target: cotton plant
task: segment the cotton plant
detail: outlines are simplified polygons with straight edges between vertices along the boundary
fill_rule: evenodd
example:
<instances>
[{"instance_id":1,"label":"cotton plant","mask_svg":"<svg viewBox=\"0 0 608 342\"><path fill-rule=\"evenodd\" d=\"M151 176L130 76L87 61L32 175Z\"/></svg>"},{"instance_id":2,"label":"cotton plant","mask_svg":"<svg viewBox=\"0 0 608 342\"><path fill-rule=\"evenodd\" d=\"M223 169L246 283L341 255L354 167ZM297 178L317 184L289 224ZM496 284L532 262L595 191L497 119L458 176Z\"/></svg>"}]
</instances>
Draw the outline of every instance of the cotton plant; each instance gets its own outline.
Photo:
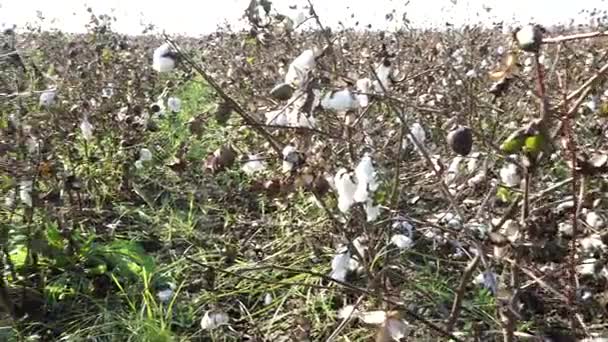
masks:
<instances>
[{"instance_id":1,"label":"cotton plant","mask_svg":"<svg viewBox=\"0 0 608 342\"><path fill-rule=\"evenodd\" d=\"M153 54L153 62L152 66L154 70L160 73L164 73L172 71L175 67L177 62L177 54L169 43L164 43L156 49Z\"/></svg>"}]
</instances>

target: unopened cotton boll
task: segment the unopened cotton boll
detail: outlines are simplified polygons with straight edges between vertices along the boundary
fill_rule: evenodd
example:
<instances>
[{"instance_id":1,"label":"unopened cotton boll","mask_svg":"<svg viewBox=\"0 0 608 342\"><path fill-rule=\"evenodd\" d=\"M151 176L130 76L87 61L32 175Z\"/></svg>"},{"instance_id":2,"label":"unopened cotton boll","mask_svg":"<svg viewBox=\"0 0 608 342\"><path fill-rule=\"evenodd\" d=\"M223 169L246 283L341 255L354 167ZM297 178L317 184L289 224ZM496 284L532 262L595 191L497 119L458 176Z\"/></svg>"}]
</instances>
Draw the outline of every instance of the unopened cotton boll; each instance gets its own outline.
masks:
<instances>
[{"instance_id":1,"label":"unopened cotton boll","mask_svg":"<svg viewBox=\"0 0 608 342\"><path fill-rule=\"evenodd\" d=\"M81 122L80 127L81 132L83 136L86 141L91 141L93 138L93 125L89 122L88 118L85 117Z\"/></svg>"},{"instance_id":2,"label":"unopened cotton boll","mask_svg":"<svg viewBox=\"0 0 608 342\"><path fill-rule=\"evenodd\" d=\"M169 43L165 43L154 51L153 58L153 64L152 66L154 70L161 73L168 72L174 69L176 65L177 55Z\"/></svg>"},{"instance_id":3,"label":"unopened cotton boll","mask_svg":"<svg viewBox=\"0 0 608 342\"><path fill-rule=\"evenodd\" d=\"M207 311L204 316L201 320L201 328L204 330L212 330L224 325L228 324L229 320L229 316L226 313L218 311L213 312Z\"/></svg>"},{"instance_id":4,"label":"unopened cotton boll","mask_svg":"<svg viewBox=\"0 0 608 342\"><path fill-rule=\"evenodd\" d=\"M346 213L355 202L354 197L357 187L356 183L353 181L351 176L346 169L342 168L336 174L334 178L334 183L336 187L338 194L338 208L342 213Z\"/></svg>"},{"instance_id":5,"label":"unopened cotton boll","mask_svg":"<svg viewBox=\"0 0 608 342\"><path fill-rule=\"evenodd\" d=\"M501 168L500 173L501 181L505 184L510 187L515 187L519 185L521 181L521 177L518 172L517 165L509 163Z\"/></svg>"},{"instance_id":6,"label":"unopened cotton boll","mask_svg":"<svg viewBox=\"0 0 608 342\"><path fill-rule=\"evenodd\" d=\"M167 100L167 106L171 111L175 113L180 112L181 108L181 101L179 98L173 97L169 97Z\"/></svg>"},{"instance_id":7,"label":"unopened cotton boll","mask_svg":"<svg viewBox=\"0 0 608 342\"><path fill-rule=\"evenodd\" d=\"M39 106L47 108L51 106L55 103L56 94L56 90L46 90L40 94L39 101Z\"/></svg>"}]
</instances>

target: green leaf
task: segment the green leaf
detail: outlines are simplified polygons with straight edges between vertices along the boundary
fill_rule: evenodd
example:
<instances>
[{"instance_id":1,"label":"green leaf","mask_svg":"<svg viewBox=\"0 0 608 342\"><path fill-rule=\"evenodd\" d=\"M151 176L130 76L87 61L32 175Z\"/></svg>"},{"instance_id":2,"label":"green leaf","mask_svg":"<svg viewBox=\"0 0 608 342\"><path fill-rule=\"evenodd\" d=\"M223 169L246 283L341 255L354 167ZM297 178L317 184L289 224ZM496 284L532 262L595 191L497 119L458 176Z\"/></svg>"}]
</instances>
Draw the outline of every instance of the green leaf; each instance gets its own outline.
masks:
<instances>
[{"instance_id":1,"label":"green leaf","mask_svg":"<svg viewBox=\"0 0 608 342\"><path fill-rule=\"evenodd\" d=\"M107 263L107 267L110 271L118 276L132 279L140 277L144 270L148 273L152 273L155 267L153 258L145 253L142 247L137 242L122 240L118 240L106 245L97 244L93 247L88 258L100 258L105 261L104 266L97 265L96 267L106 267L105 263ZM101 268L97 270L101 272Z\"/></svg>"},{"instance_id":2,"label":"green leaf","mask_svg":"<svg viewBox=\"0 0 608 342\"><path fill-rule=\"evenodd\" d=\"M509 203L512 199L513 195L511 190L505 187L499 186L497 190L497 194L496 195L501 201L505 203Z\"/></svg>"},{"instance_id":3,"label":"green leaf","mask_svg":"<svg viewBox=\"0 0 608 342\"><path fill-rule=\"evenodd\" d=\"M251 65L252 65L255 60L255 57L250 56L246 58L246 62Z\"/></svg>"}]
</instances>

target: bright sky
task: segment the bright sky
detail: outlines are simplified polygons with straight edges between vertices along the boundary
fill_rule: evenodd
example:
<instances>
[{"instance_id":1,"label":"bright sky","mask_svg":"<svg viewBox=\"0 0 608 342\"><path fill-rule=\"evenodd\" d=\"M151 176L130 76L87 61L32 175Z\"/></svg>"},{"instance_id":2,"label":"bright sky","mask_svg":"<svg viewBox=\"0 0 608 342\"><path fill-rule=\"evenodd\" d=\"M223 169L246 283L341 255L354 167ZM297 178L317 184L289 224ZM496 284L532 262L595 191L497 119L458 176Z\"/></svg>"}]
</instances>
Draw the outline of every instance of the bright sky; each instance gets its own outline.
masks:
<instances>
[{"instance_id":1,"label":"bright sky","mask_svg":"<svg viewBox=\"0 0 608 342\"><path fill-rule=\"evenodd\" d=\"M44 27L51 27L73 32L83 31L88 18L85 8L91 6L96 14L106 13L115 15L118 21L114 28L120 32L136 34L142 31L142 23L152 23L170 33L186 33L194 35L208 33L226 20L235 26L250 0L173 0L166 1L146 0L0 0L0 27L13 25L22 26L28 22L37 23L36 15L38 10L46 17ZM335 26L340 20L348 26L358 20L362 24L370 23L376 28L386 28L385 15L395 8L397 19L406 10L409 18L414 26L443 25L447 20L457 25L469 23L488 22L495 20L503 20L508 23L519 22L526 23L532 21L546 25L554 24L559 22L566 23L572 18L585 23L585 18L578 13L583 9L608 8L608 0L458 0L410 0L409 5L405 6L406 0L312 0L323 22L330 26ZM273 0L274 7L280 12L295 18L306 3L306 0ZM298 10L290 10L289 5L298 5ZM483 8L492 8L489 12ZM354 13L355 19L349 17Z\"/></svg>"}]
</instances>

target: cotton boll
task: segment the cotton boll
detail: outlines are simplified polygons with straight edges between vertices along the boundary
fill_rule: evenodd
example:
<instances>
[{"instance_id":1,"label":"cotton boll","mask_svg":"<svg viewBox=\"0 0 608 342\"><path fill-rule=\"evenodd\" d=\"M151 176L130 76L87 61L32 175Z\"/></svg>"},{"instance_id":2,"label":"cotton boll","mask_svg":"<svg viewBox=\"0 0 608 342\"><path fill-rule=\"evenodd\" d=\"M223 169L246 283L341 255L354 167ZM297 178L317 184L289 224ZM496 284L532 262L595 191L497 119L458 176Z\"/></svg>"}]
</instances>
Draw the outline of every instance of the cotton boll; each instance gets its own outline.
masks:
<instances>
[{"instance_id":1,"label":"cotton boll","mask_svg":"<svg viewBox=\"0 0 608 342\"><path fill-rule=\"evenodd\" d=\"M51 106L55 103L56 95L56 91L54 90L46 90L40 94L39 101L39 106L47 108Z\"/></svg>"},{"instance_id":2,"label":"cotton boll","mask_svg":"<svg viewBox=\"0 0 608 342\"><path fill-rule=\"evenodd\" d=\"M152 153L149 149L145 148L142 148L140 151L139 160L143 162L147 162L152 160Z\"/></svg>"},{"instance_id":3,"label":"cotton boll","mask_svg":"<svg viewBox=\"0 0 608 342\"><path fill-rule=\"evenodd\" d=\"M539 47L542 40L542 35L538 27L534 25L526 25L518 30L517 29L515 36L520 48L525 51L530 52L538 52Z\"/></svg>"},{"instance_id":4,"label":"cotton boll","mask_svg":"<svg viewBox=\"0 0 608 342\"><path fill-rule=\"evenodd\" d=\"M22 180L19 185L19 195L20 201L28 207L32 207L32 199L31 195L33 187L33 181L31 180Z\"/></svg>"},{"instance_id":5,"label":"cotton boll","mask_svg":"<svg viewBox=\"0 0 608 342\"><path fill-rule=\"evenodd\" d=\"M315 59L314 52L311 48L302 52L289 66L288 71L285 77L285 83L289 84L295 87L299 86L306 78L307 73L315 66Z\"/></svg>"},{"instance_id":6,"label":"cotton boll","mask_svg":"<svg viewBox=\"0 0 608 342\"><path fill-rule=\"evenodd\" d=\"M410 327L408 323L404 320L391 317L388 317L384 323L384 328L387 334L387 335L391 337L393 341L400 341L405 338L408 334Z\"/></svg>"},{"instance_id":7,"label":"cotton boll","mask_svg":"<svg viewBox=\"0 0 608 342\"><path fill-rule=\"evenodd\" d=\"M470 78L474 78L478 76L478 75L475 69L470 69L466 74L465 73L466 77Z\"/></svg>"},{"instance_id":8,"label":"cotton boll","mask_svg":"<svg viewBox=\"0 0 608 342\"><path fill-rule=\"evenodd\" d=\"M169 97L167 100L167 106L169 109L170 110L175 113L180 112L181 108L181 101L179 98L173 97Z\"/></svg>"},{"instance_id":9,"label":"cotton boll","mask_svg":"<svg viewBox=\"0 0 608 342\"><path fill-rule=\"evenodd\" d=\"M474 187L482 183L486 180L487 175L485 171L481 171L467 181L467 185L471 187Z\"/></svg>"},{"instance_id":10,"label":"cotton boll","mask_svg":"<svg viewBox=\"0 0 608 342\"><path fill-rule=\"evenodd\" d=\"M289 122L287 115L284 110L274 110L276 111L272 111L265 113L266 123L266 125L281 126L288 126Z\"/></svg>"},{"instance_id":11,"label":"cotton boll","mask_svg":"<svg viewBox=\"0 0 608 342\"><path fill-rule=\"evenodd\" d=\"M594 211L589 211L586 215L585 221L586 221L588 225L589 225L595 229L600 229L604 226L604 222L603 218Z\"/></svg>"},{"instance_id":12,"label":"cotton boll","mask_svg":"<svg viewBox=\"0 0 608 342\"><path fill-rule=\"evenodd\" d=\"M407 137L412 141L411 136L415 138L418 143L423 144L425 144L424 143L426 139L426 133L422 125L416 122L417 123L412 124L410 128L411 135L409 136Z\"/></svg>"},{"instance_id":13,"label":"cotton boll","mask_svg":"<svg viewBox=\"0 0 608 342\"><path fill-rule=\"evenodd\" d=\"M355 307L354 305L347 305L339 310L336 316L340 319L347 319L350 317L357 316L359 312Z\"/></svg>"},{"instance_id":14,"label":"cotton boll","mask_svg":"<svg viewBox=\"0 0 608 342\"><path fill-rule=\"evenodd\" d=\"M558 230L563 236L570 237L573 235L573 226L571 223L565 222L560 222L558 225Z\"/></svg>"},{"instance_id":15,"label":"cotton boll","mask_svg":"<svg viewBox=\"0 0 608 342\"><path fill-rule=\"evenodd\" d=\"M367 324L374 325L379 325L384 323L386 319L386 312L381 310L380 310L375 311L359 312L358 317L362 321Z\"/></svg>"},{"instance_id":16,"label":"cotton boll","mask_svg":"<svg viewBox=\"0 0 608 342\"><path fill-rule=\"evenodd\" d=\"M289 159L288 156L292 155L290 154L297 153L297 149L292 145L286 145L283 150L282 153L283 158L282 165L282 172L285 173L291 172L296 166L294 162L290 161L290 157Z\"/></svg>"},{"instance_id":17,"label":"cotton boll","mask_svg":"<svg viewBox=\"0 0 608 342\"><path fill-rule=\"evenodd\" d=\"M93 126L89 121L87 117L86 117L81 121L80 128L81 132L83 136L86 141L91 141L93 138Z\"/></svg>"},{"instance_id":18,"label":"cotton boll","mask_svg":"<svg viewBox=\"0 0 608 342\"><path fill-rule=\"evenodd\" d=\"M445 181L448 185L461 176L462 174L460 167L461 162L464 161L462 157L458 156L453 159L448 168Z\"/></svg>"},{"instance_id":19,"label":"cotton boll","mask_svg":"<svg viewBox=\"0 0 608 342\"><path fill-rule=\"evenodd\" d=\"M510 187L515 187L519 185L521 181L521 177L518 172L516 164L509 163L501 168L500 173L501 181L505 184Z\"/></svg>"},{"instance_id":20,"label":"cotton boll","mask_svg":"<svg viewBox=\"0 0 608 342\"><path fill-rule=\"evenodd\" d=\"M265 169L265 163L260 159L262 158L258 155L249 155L248 160L248 161L243 164L242 169L246 174L251 176L252 175Z\"/></svg>"},{"instance_id":21,"label":"cotton boll","mask_svg":"<svg viewBox=\"0 0 608 342\"><path fill-rule=\"evenodd\" d=\"M342 112L357 108L359 104L358 100L355 97L349 89L345 89L331 93L332 92L328 93L321 101L321 106L326 109L333 110L338 112Z\"/></svg>"},{"instance_id":22,"label":"cotton boll","mask_svg":"<svg viewBox=\"0 0 608 342\"><path fill-rule=\"evenodd\" d=\"M413 242L411 238L405 235L401 234L396 234L391 237L391 244L395 245L397 248L402 249L409 249L413 246Z\"/></svg>"},{"instance_id":23,"label":"cotton boll","mask_svg":"<svg viewBox=\"0 0 608 342\"><path fill-rule=\"evenodd\" d=\"M173 50L169 43L165 43L159 47L154 51L153 58L153 64L152 66L154 70L160 73L168 72L174 69L176 65L177 54Z\"/></svg>"},{"instance_id":24,"label":"cotton boll","mask_svg":"<svg viewBox=\"0 0 608 342\"><path fill-rule=\"evenodd\" d=\"M351 265L351 256L349 251L335 255L331 262L331 266L332 270L330 274L330 277L335 280L343 282L345 281L347 273L348 273Z\"/></svg>"},{"instance_id":25,"label":"cotton boll","mask_svg":"<svg viewBox=\"0 0 608 342\"><path fill-rule=\"evenodd\" d=\"M509 241L514 242L518 239L520 231L520 226L518 222L514 220L508 219L510 220L505 221L501 228L501 232L507 237Z\"/></svg>"},{"instance_id":26,"label":"cotton boll","mask_svg":"<svg viewBox=\"0 0 608 342\"><path fill-rule=\"evenodd\" d=\"M493 272L489 271L488 271L481 273L473 280L473 284L480 285L485 288L490 290L492 293L496 293L497 289L497 274Z\"/></svg>"},{"instance_id":27,"label":"cotton boll","mask_svg":"<svg viewBox=\"0 0 608 342\"><path fill-rule=\"evenodd\" d=\"M365 213L366 211L367 222L372 222L376 220L379 217L380 213L380 207L378 206L373 205L373 201L372 199L368 199L368 200L364 205Z\"/></svg>"},{"instance_id":28,"label":"cotton boll","mask_svg":"<svg viewBox=\"0 0 608 342\"><path fill-rule=\"evenodd\" d=\"M266 293L266 295L264 297L264 305L267 306L273 303L273 298L272 294L268 293Z\"/></svg>"},{"instance_id":29,"label":"cotton boll","mask_svg":"<svg viewBox=\"0 0 608 342\"><path fill-rule=\"evenodd\" d=\"M378 184L376 180L376 172L373 165L372 160L370 156L366 154L361 160L355 169L355 174L357 181L357 188L355 193L354 198L356 202L363 202L367 201L369 197L369 193L374 191L378 189Z\"/></svg>"},{"instance_id":30,"label":"cotton boll","mask_svg":"<svg viewBox=\"0 0 608 342\"><path fill-rule=\"evenodd\" d=\"M385 90L389 91L389 83L390 79L391 69L390 65L386 65L389 63L383 63L377 67L375 71L377 79L373 81L373 87L376 92L381 93Z\"/></svg>"},{"instance_id":31,"label":"cotton boll","mask_svg":"<svg viewBox=\"0 0 608 342\"><path fill-rule=\"evenodd\" d=\"M204 316L201 320L201 328L204 330L212 330L224 325L228 324L229 320L229 316L226 313L218 311L213 312L207 311Z\"/></svg>"},{"instance_id":32,"label":"cotton boll","mask_svg":"<svg viewBox=\"0 0 608 342\"><path fill-rule=\"evenodd\" d=\"M336 187L338 194L338 207L342 213L346 213L355 202L354 197L357 187L356 183L352 180L351 176L346 169L342 168L336 174L334 178L334 183Z\"/></svg>"},{"instance_id":33,"label":"cotton boll","mask_svg":"<svg viewBox=\"0 0 608 342\"><path fill-rule=\"evenodd\" d=\"M583 252L584 253L591 254L599 250L603 251L606 250L606 246L602 240L600 235L598 234L594 234L580 240L580 246Z\"/></svg>"},{"instance_id":34,"label":"cotton boll","mask_svg":"<svg viewBox=\"0 0 608 342\"><path fill-rule=\"evenodd\" d=\"M157 296L160 302L162 303L166 303L170 301L174 294L175 285L173 284L169 284L166 288L161 290L157 292Z\"/></svg>"},{"instance_id":35,"label":"cotton boll","mask_svg":"<svg viewBox=\"0 0 608 342\"><path fill-rule=\"evenodd\" d=\"M367 94L368 93L369 93L372 86L372 81L368 78L363 78L365 79L360 79L356 81L356 87L357 91L365 94L358 94L357 93L356 98L360 107L363 108L367 107L369 103L369 98Z\"/></svg>"}]
</instances>

